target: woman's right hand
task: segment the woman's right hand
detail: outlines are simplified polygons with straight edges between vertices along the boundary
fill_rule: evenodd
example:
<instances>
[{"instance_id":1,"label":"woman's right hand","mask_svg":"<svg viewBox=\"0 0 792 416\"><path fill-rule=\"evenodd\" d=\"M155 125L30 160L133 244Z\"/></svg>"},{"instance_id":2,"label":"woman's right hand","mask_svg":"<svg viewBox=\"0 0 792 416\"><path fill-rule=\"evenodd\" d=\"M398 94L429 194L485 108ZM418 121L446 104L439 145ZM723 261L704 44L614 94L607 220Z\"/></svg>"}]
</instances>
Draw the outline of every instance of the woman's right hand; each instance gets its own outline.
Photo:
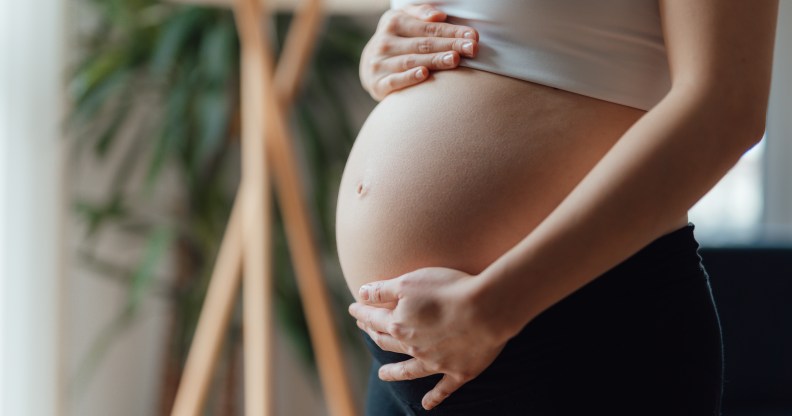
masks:
<instances>
[{"instance_id":1,"label":"woman's right hand","mask_svg":"<svg viewBox=\"0 0 792 416\"><path fill-rule=\"evenodd\" d=\"M470 27L445 23L447 15L433 6L427 5L408 5L401 9L389 10L381 17L374 35L363 49L360 62L359 73L363 87L375 100L380 101L390 93L419 83L428 78L429 70L443 70L457 67L462 56L475 57L478 50L478 32Z\"/></svg>"}]
</instances>

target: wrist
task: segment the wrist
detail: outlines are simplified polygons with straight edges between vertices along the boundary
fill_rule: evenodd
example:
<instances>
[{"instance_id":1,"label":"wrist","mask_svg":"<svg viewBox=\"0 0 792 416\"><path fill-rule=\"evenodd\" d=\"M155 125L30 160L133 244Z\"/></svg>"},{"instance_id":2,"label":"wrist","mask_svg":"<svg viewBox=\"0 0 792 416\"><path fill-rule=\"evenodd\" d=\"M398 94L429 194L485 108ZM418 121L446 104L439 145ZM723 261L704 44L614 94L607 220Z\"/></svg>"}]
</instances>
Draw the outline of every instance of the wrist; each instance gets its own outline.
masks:
<instances>
[{"instance_id":1,"label":"wrist","mask_svg":"<svg viewBox=\"0 0 792 416\"><path fill-rule=\"evenodd\" d=\"M477 315L488 325L490 337L497 342L504 343L519 333L527 322L523 312L525 304L519 304L519 297L507 288L505 271L497 267L490 266L474 279L471 294L472 301Z\"/></svg>"}]
</instances>

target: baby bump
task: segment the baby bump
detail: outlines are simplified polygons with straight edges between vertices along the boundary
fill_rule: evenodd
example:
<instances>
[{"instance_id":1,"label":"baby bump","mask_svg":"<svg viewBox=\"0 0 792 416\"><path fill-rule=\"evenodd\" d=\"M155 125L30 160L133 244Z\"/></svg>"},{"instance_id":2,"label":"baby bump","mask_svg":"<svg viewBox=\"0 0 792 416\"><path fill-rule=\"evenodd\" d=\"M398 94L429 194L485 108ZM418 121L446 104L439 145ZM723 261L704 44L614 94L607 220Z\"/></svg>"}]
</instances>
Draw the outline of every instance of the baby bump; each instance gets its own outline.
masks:
<instances>
[{"instance_id":1,"label":"baby bump","mask_svg":"<svg viewBox=\"0 0 792 416\"><path fill-rule=\"evenodd\" d=\"M422 85L391 94L375 108L360 131L345 167L340 186L336 214L336 234L339 259L348 284L354 294L363 283L394 277L422 267L435 266L449 267L476 274L529 233L562 199L640 113L633 109L526 82L465 68L437 74Z\"/></svg>"}]
</instances>

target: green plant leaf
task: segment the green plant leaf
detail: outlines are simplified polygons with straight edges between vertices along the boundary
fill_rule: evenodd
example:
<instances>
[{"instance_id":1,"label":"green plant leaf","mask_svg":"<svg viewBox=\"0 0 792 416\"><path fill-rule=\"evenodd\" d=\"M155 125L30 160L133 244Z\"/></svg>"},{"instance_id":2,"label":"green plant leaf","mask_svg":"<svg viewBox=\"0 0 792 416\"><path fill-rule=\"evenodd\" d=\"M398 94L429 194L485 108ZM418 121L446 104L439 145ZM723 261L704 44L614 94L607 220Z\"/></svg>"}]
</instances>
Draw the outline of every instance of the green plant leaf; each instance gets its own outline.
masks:
<instances>
[{"instance_id":1,"label":"green plant leaf","mask_svg":"<svg viewBox=\"0 0 792 416\"><path fill-rule=\"evenodd\" d=\"M209 160L219 149L226 137L226 133L230 115L229 113L231 108L228 94L222 90L215 89L212 91L208 91L198 98L199 113L201 116L199 120L199 134L200 139L197 144L196 153L196 166L205 166Z\"/></svg>"},{"instance_id":2,"label":"green plant leaf","mask_svg":"<svg viewBox=\"0 0 792 416\"><path fill-rule=\"evenodd\" d=\"M203 10L195 8L185 8L184 12L174 14L164 27L157 38L152 53L150 68L155 76L162 76L173 69L176 64L178 63L184 49L190 46L190 42L195 38L196 32L200 33L199 26L205 13Z\"/></svg>"},{"instance_id":3,"label":"green plant leaf","mask_svg":"<svg viewBox=\"0 0 792 416\"><path fill-rule=\"evenodd\" d=\"M142 300L144 294L151 284L155 275L155 270L167 253L169 248L172 243L174 236L169 228L161 227L153 231L146 244L146 248L144 254L133 275L130 284L130 294L127 301L127 307L131 309L133 313L138 309Z\"/></svg>"},{"instance_id":4,"label":"green plant leaf","mask_svg":"<svg viewBox=\"0 0 792 416\"><path fill-rule=\"evenodd\" d=\"M174 326L169 351L176 363L183 363L199 315L239 178L239 46L232 14L227 10L172 4L154 0L83 0L95 10L99 20L93 32L80 38L82 49L87 51L70 73L69 91L73 106L66 123L77 149L98 160L106 160L121 136L134 138L120 163L108 167L112 191L98 203L77 196L73 211L88 223L88 235L82 245L96 244L95 237L106 224L130 236L146 238L145 250L130 270L116 268L97 256L91 263L100 274L128 284L124 305L97 337L86 359L82 362L77 379L89 377L115 339L139 316L144 296L154 290L172 299ZM337 76L355 77L360 51L369 35L345 19L329 18L322 29L322 36L295 107L309 167L306 179L314 191L311 202L321 211L316 215L321 225L316 236L322 259L336 258L332 238L333 195L354 136L344 97L358 93L338 82ZM312 362L311 348L288 249L282 230L282 219L279 214L274 217L274 233L279 235L273 247L277 316L306 362ZM162 183L167 166L168 183L178 182L180 197L169 201L169 209L154 220L145 210ZM154 275L165 255L177 258L172 284L165 287ZM276 15L277 50L281 49L290 14ZM334 309L343 310L349 296L330 287L331 298L338 302ZM358 335L351 320L345 320L344 334ZM135 180L140 169L145 173L143 193Z\"/></svg>"}]
</instances>

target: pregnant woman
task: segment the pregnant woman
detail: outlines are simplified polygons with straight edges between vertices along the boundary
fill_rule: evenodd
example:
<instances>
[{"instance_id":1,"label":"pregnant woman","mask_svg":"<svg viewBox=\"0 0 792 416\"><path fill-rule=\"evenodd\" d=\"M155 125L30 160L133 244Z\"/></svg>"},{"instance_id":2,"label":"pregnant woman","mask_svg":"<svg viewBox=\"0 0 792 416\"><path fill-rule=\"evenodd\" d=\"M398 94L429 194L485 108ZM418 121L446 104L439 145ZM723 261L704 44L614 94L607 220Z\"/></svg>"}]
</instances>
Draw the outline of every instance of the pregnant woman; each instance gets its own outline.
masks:
<instances>
[{"instance_id":1,"label":"pregnant woman","mask_svg":"<svg viewBox=\"0 0 792 416\"><path fill-rule=\"evenodd\" d=\"M357 301L350 306L374 359L366 406L368 415L436 414L441 415L716 415L720 413L723 359L718 316L687 212L764 134L778 0L453 0L430 2L394 0L361 58L361 79L379 105L369 115L352 149L340 185L336 219L338 252L345 277Z\"/></svg>"}]
</instances>

